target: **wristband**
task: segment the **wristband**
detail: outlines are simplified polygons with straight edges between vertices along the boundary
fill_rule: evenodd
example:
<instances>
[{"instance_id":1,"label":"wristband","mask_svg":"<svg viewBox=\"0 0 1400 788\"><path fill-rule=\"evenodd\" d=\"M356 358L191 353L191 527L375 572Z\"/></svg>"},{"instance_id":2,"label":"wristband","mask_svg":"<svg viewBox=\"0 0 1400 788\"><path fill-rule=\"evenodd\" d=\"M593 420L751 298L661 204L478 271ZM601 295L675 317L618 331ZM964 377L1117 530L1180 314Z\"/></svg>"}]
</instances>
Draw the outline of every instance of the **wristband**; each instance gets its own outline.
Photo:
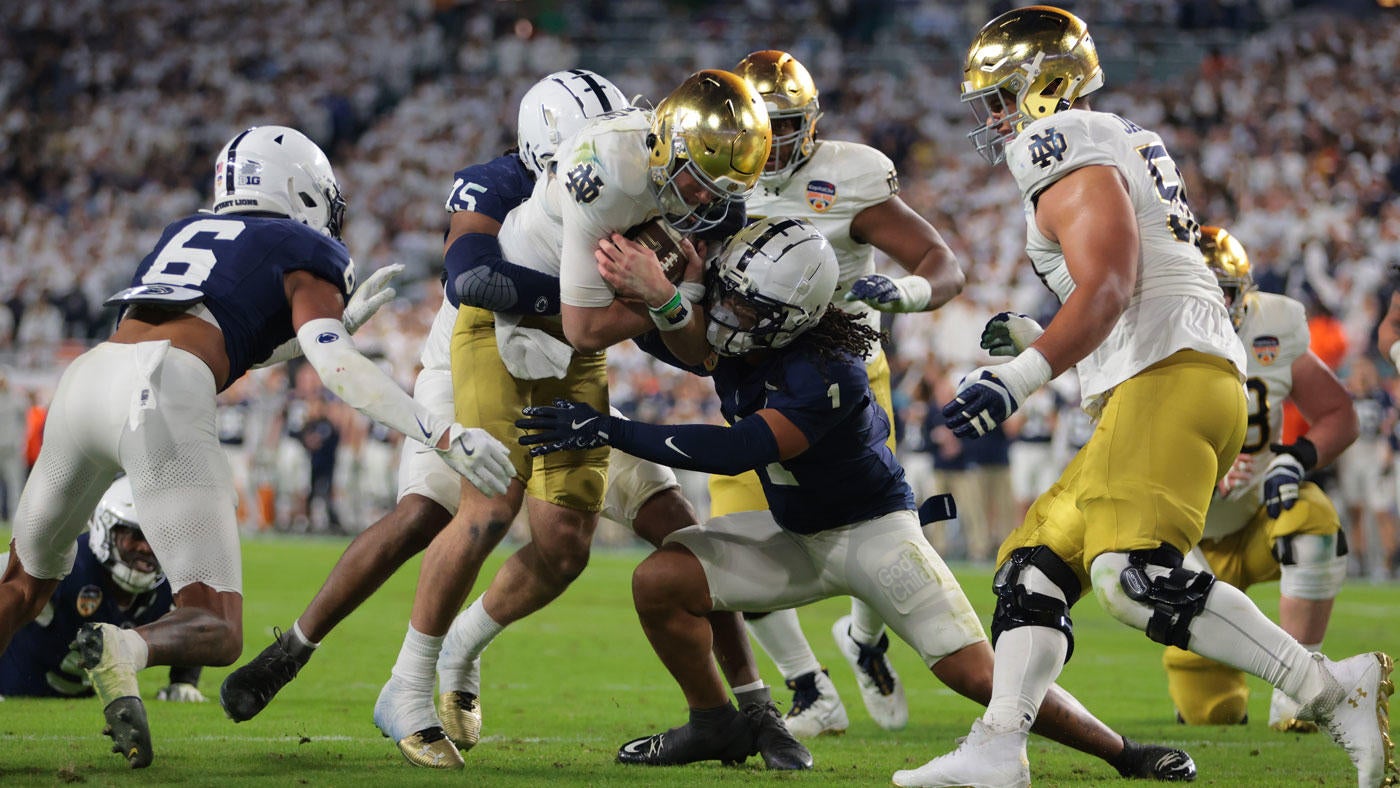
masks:
<instances>
[{"instance_id":1,"label":"wristband","mask_svg":"<svg viewBox=\"0 0 1400 788\"><path fill-rule=\"evenodd\" d=\"M648 307L648 311L653 321L659 330L666 332L679 330L688 325L694 314L689 301L677 288L672 297L660 307Z\"/></svg>"}]
</instances>

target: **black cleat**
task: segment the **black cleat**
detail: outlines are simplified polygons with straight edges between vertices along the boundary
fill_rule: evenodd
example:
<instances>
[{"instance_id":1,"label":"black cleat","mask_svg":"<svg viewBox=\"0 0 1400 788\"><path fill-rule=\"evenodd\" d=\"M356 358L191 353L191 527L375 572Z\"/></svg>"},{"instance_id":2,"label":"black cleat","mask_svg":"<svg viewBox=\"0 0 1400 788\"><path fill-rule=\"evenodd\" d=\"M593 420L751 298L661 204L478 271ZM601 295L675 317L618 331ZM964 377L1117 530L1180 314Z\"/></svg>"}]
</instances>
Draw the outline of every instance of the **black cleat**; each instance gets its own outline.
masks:
<instances>
[{"instance_id":1,"label":"black cleat","mask_svg":"<svg viewBox=\"0 0 1400 788\"><path fill-rule=\"evenodd\" d=\"M1148 779L1160 781L1195 781L1197 774L1196 767L1191 757L1185 751L1158 745L1143 745L1124 737L1124 748L1121 754L1110 761L1122 777Z\"/></svg>"},{"instance_id":2,"label":"black cleat","mask_svg":"<svg viewBox=\"0 0 1400 788\"><path fill-rule=\"evenodd\" d=\"M772 770L803 770L813 768L813 758L808 749L794 738L781 717L775 704L770 700L765 703L750 703L744 705L742 711L752 725L757 749L764 761L766 768Z\"/></svg>"},{"instance_id":3,"label":"black cleat","mask_svg":"<svg viewBox=\"0 0 1400 788\"><path fill-rule=\"evenodd\" d=\"M299 658L291 653L282 642L286 637L280 630L274 629L276 639L253 659L230 674L221 685L220 700L226 715L236 723L248 720L260 713L280 690L294 678L310 658L310 652Z\"/></svg>"},{"instance_id":4,"label":"black cleat","mask_svg":"<svg viewBox=\"0 0 1400 788\"><path fill-rule=\"evenodd\" d=\"M632 740L621 746L617 754L618 763L664 766L684 764L716 759L727 765L742 764L748 756L757 752L753 727L748 716L727 705L716 710L691 713L691 720L684 725L656 734ZM718 717L718 720L697 720L701 715Z\"/></svg>"},{"instance_id":5,"label":"black cleat","mask_svg":"<svg viewBox=\"0 0 1400 788\"><path fill-rule=\"evenodd\" d=\"M153 750L147 718L143 703L139 698L127 696L113 701L104 708L104 716L107 722L102 734L113 738L112 751L125 757L131 769L136 769L148 767L153 759Z\"/></svg>"}]
</instances>

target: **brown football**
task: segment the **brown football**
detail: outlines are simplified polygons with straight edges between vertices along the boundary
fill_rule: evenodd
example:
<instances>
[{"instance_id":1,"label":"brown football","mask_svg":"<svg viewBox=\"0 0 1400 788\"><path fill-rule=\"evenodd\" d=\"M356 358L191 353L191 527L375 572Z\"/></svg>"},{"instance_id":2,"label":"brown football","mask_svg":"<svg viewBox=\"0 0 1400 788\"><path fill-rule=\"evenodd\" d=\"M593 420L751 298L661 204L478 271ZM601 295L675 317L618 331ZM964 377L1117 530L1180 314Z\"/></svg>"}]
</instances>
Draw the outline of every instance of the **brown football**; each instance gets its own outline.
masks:
<instances>
[{"instance_id":1,"label":"brown football","mask_svg":"<svg viewBox=\"0 0 1400 788\"><path fill-rule=\"evenodd\" d=\"M640 243L654 252L668 280L674 283L679 283L684 273L686 262L681 245L681 236L659 217L641 223L625 231L624 236Z\"/></svg>"}]
</instances>

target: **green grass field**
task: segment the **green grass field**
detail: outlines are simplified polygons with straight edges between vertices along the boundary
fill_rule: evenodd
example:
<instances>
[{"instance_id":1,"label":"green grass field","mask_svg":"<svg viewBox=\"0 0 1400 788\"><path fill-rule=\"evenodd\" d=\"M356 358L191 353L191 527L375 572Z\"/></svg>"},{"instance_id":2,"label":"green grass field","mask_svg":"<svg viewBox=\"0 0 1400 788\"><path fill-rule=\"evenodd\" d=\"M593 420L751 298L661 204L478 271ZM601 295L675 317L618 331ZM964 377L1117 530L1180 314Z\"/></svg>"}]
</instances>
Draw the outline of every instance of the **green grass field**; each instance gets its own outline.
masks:
<instances>
[{"instance_id":1,"label":"green grass field","mask_svg":"<svg viewBox=\"0 0 1400 788\"><path fill-rule=\"evenodd\" d=\"M0 704L0 784L391 785L463 782L503 785L697 785L755 783L822 786L887 784L893 770L916 766L954 746L979 709L940 686L902 643L891 648L892 659L908 686L911 723L894 735L879 730L864 713L852 675L829 637L830 623L847 609L845 600L816 604L802 615L814 648L829 668L852 717L848 734L809 743L817 763L813 773L766 773L757 757L736 769L712 763L669 769L625 767L612 762L619 743L685 721L684 700L645 642L630 605L630 572L641 552L596 553L585 575L556 604L510 628L483 656L483 742L467 755L467 773L421 771L409 765L371 723L372 704L396 656L406 625L418 564L412 563L327 639L318 655L259 717L236 726L224 717L215 698L227 669L206 670L201 686L212 702L192 707L153 701L166 676L160 667L141 676L155 744L155 763L134 774L109 749L97 700L8 700ZM1190 750L1200 768L1199 786L1348 786L1356 781L1346 756L1322 736L1283 735L1266 730L1268 687L1255 680L1248 727L1188 729L1173 723L1156 645L1114 623L1088 599L1076 607L1077 649L1061 681L1103 719L1132 738L1172 743ZM272 626L288 627L327 574L343 543L278 537L245 543L246 659L270 642ZM1400 587L1356 585L1345 589L1335 612L1326 650L1335 656L1376 649L1400 651L1391 613L1400 608ZM1029 753L1036 786L1091 786L1122 782L1107 764L1034 738ZM988 572L954 567L986 623L992 607ZM1272 615L1277 586L1265 586L1254 595ZM770 661L759 658L769 684L780 681ZM503 549L482 576L495 570Z\"/></svg>"}]
</instances>

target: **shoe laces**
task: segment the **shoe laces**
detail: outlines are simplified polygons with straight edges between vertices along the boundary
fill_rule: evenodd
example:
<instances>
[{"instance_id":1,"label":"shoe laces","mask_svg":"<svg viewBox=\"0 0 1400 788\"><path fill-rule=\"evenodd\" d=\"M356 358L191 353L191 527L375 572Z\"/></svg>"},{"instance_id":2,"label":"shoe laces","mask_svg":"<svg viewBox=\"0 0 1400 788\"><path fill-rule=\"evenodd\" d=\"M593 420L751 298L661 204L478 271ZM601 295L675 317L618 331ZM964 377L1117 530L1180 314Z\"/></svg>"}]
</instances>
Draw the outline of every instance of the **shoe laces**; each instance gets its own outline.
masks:
<instances>
[{"instance_id":1,"label":"shoe laces","mask_svg":"<svg viewBox=\"0 0 1400 788\"><path fill-rule=\"evenodd\" d=\"M444 729L440 727L434 726L418 731L416 734L418 738L417 744L422 745L430 744L445 739L446 735Z\"/></svg>"},{"instance_id":2,"label":"shoe laces","mask_svg":"<svg viewBox=\"0 0 1400 788\"><path fill-rule=\"evenodd\" d=\"M872 646L853 640L859 651L857 665L874 684L881 695L891 695L895 690L895 680L888 662L885 657L889 644L888 633L883 633L879 642Z\"/></svg>"},{"instance_id":3,"label":"shoe laces","mask_svg":"<svg viewBox=\"0 0 1400 788\"><path fill-rule=\"evenodd\" d=\"M470 712L474 702L478 699L477 695L463 691L454 691L449 694L450 702L454 704L461 710Z\"/></svg>"},{"instance_id":4,"label":"shoe laces","mask_svg":"<svg viewBox=\"0 0 1400 788\"><path fill-rule=\"evenodd\" d=\"M271 673L284 684L294 679L303 664L289 653L283 644L283 632L278 628L274 628L274 642L254 659L251 664L256 664Z\"/></svg>"},{"instance_id":5,"label":"shoe laces","mask_svg":"<svg viewBox=\"0 0 1400 788\"><path fill-rule=\"evenodd\" d=\"M797 716L817 703L821 696L820 690L816 685L816 672L810 672L792 679L785 680L786 687L794 693L789 711L786 716L790 718Z\"/></svg>"}]
</instances>

